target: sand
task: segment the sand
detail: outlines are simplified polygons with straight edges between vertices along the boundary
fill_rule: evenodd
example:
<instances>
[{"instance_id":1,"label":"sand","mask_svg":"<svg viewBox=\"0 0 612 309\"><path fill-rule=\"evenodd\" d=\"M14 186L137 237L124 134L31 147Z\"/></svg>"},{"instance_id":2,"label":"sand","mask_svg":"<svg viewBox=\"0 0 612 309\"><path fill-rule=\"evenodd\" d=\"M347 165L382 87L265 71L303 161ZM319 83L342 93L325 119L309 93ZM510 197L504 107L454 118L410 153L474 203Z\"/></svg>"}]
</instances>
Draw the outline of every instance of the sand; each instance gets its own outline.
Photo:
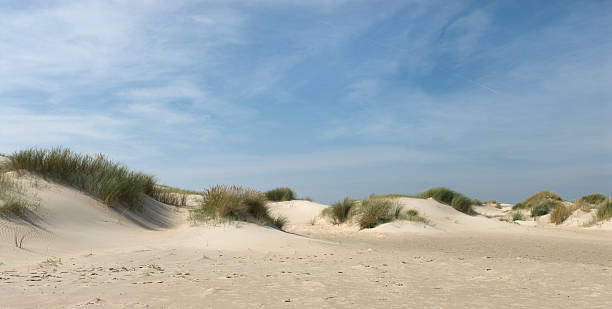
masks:
<instances>
[{"instance_id":1,"label":"sand","mask_svg":"<svg viewBox=\"0 0 612 309\"><path fill-rule=\"evenodd\" d=\"M609 308L612 301L612 231L602 228L582 228L576 224L524 226L481 216L468 216L433 200L402 198L398 200L407 209L415 209L430 221L429 225L405 221L384 224L373 229L361 231L351 224L336 226L318 215L327 205L304 201L270 203L271 214L288 217L287 232L247 223L214 223L194 225L188 219L189 207L178 208L147 200L145 212L110 208L78 190L53 183L32 175L20 177L40 203L30 224L0 219L0 308L305 308ZM16 248L12 242L15 234L27 234L22 249ZM479 208L490 213L499 209Z\"/></svg>"}]
</instances>

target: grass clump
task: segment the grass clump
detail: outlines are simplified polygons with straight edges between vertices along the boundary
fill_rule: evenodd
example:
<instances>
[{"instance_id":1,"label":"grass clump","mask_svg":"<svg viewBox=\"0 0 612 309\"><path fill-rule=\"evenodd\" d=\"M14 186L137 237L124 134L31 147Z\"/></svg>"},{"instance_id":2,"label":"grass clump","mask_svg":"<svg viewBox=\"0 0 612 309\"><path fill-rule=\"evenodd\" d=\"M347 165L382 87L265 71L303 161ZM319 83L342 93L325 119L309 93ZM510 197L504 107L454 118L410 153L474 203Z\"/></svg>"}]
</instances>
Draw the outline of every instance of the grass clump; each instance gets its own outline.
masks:
<instances>
[{"instance_id":1,"label":"grass clump","mask_svg":"<svg viewBox=\"0 0 612 309\"><path fill-rule=\"evenodd\" d=\"M517 212L512 215L512 221L523 221L525 219L522 213Z\"/></svg>"},{"instance_id":2,"label":"grass clump","mask_svg":"<svg viewBox=\"0 0 612 309\"><path fill-rule=\"evenodd\" d=\"M31 148L13 153L10 157L9 170L26 170L65 182L93 195L101 199L109 206L119 202L132 206L138 205L142 194L151 195L155 189L155 180L153 176L133 171L118 163L111 161L101 154L94 156L78 154L66 148L59 148L45 149Z\"/></svg>"},{"instance_id":3,"label":"grass clump","mask_svg":"<svg viewBox=\"0 0 612 309\"><path fill-rule=\"evenodd\" d=\"M217 185L205 190L203 194L203 200L200 208L192 210L192 219L195 221L200 221L219 218L224 219L248 222L280 228L281 228L287 223L287 219L283 217L272 218L266 204L266 196L260 191L240 186Z\"/></svg>"},{"instance_id":4,"label":"grass clump","mask_svg":"<svg viewBox=\"0 0 612 309\"><path fill-rule=\"evenodd\" d=\"M572 213L571 209L563 205L559 205L552 210L550 219L551 223L558 224L556 225L560 224L566 220Z\"/></svg>"},{"instance_id":5,"label":"grass clump","mask_svg":"<svg viewBox=\"0 0 612 309\"><path fill-rule=\"evenodd\" d=\"M447 204L459 211L470 215L474 215L476 211L472 210L473 200L467 197L462 194L449 189L444 187L439 187L435 188L431 188L420 194L420 197L425 198L432 198L439 202Z\"/></svg>"},{"instance_id":6,"label":"grass clump","mask_svg":"<svg viewBox=\"0 0 612 309\"><path fill-rule=\"evenodd\" d=\"M38 205L23 198L20 186L10 179L0 170L0 216L9 217L23 217L28 209L34 208Z\"/></svg>"},{"instance_id":7,"label":"grass clump","mask_svg":"<svg viewBox=\"0 0 612 309\"><path fill-rule=\"evenodd\" d=\"M428 220L424 217L420 216L419 212L417 210L413 209L408 209L405 214L404 217L400 217L400 219L404 219L410 221L417 222L421 222L425 224L429 224L429 220Z\"/></svg>"},{"instance_id":8,"label":"grass clump","mask_svg":"<svg viewBox=\"0 0 612 309\"><path fill-rule=\"evenodd\" d=\"M560 196L553 192L545 190L543 190L531 196L525 200L520 203L521 204L525 205L526 208L532 208L545 202L552 201L562 201L562 198Z\"/></svg>"},{"instance_id":9,"label":"grass clump","mask_svg":"<svg viewBox=\"0 0 612 309\"><path fill-rule=\"evenodd\" d=\"M612 218L612 198L608 198L598 206L597 219L599 221L603 221Z\"/></svg>"},{"instance_id":10,"label":"grass clump","mask_svg":"<svg viewBox=\"0 0 612 309\"><path fill-rule=\"evenodd\" d=\"M523 209L527 208L527 205L522 203L517 203L512 206L512 210L516 210Z\"/></svg>"},{"instance_id":11,"label":"grass clump","mask_svg":"<svg viewBox=\"0 0 612 309\"><path fill-rule=\"evenodd\" d=\"M401 210L397 213L397 204L391 200L375 198L373 199L367 199L362 201L359 207L359 218L358 222L360 229L371 228L375 227L378 225L390 222L398 217Z\"/></svg>"},{"instance_id":12,"label":"grass clump","mask_svg":"<svg viewBox=\"0 0 612 309\"><path fill-rule=\"evenodd\" d=\"M532 217L536 217L548 214L549 213L556 208L560 207L564 207L563 206L559 201L555 200L550 200L543 202L531 208L531 215Z\"/></svg>"},{"instance_id":13,"label":"grass clump","mask_svg":"<svg viewBox=\"0 0 612 309\"><path fill-rule=\"evenodd\" d=\"M327 208L323 211L323 215L327 216L331 219L333 224L339 225L347 221L351 215L351 211L354 205L355 205L355 201L351 200L351 199L347 197L343 200L335 203Z\"/></svg>"},{"instance_id":14,"label":"grass clump","mask_svg":"<svg viewBox=\"0 0 612 309\"><path fill-rule=\"evenodd\" d=\"M187 206L187 193L192 191L187 191L166 186L161 186L157 185L151 194L149 195L154 199L160 202L168 205L179 206ZM196 194L200 194L201 193L193 192Z\"/></svg>"},{"instance_id":15,"label":"grass clump","mask_svg":"<svg viewBox=\"0 0 612 309\"><path fill-rule=\"evenodd\" d=\"M599 204L607 200L608 197L602 194L598 193L593 193L595 194L590 194L582 197L576 200L575 203L583 203L595 205Z\"/></svg>"},{"instance_id":16,"label":"grass clump","mask_svg":"<svg viewBox=\"0 0 612 309\"><path fill-rule=\"evenodd\" d=\"M268 200L273 201L290 201L295 199L295 194L293 190L287 187L279 187L281 188L276 188L272 190L265 192L265 196Z\"/></svg>"}]
</instances>

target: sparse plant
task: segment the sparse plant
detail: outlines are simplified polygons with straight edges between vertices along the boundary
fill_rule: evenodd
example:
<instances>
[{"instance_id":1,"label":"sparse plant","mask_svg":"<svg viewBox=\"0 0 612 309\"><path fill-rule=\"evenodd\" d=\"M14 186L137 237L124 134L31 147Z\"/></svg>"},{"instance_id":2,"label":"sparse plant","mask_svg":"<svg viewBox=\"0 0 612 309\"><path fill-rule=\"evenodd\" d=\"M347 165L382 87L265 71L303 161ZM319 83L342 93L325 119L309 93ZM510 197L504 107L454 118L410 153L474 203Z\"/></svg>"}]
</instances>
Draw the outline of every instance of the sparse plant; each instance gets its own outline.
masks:
<instances>
[{"instance_id":1,"label":"sparse plant","mask_svg":"<svg viewBox=\"0 0 612 309\"><path fill-rule=\"evenodd\" d=\"M148 264L147 266L152 269L156 270L157 271L163 272L164 270L163 268L156 264Z\"/></svg>"},{"instance_id":2,"label":"sparse plant","mask_svg":"<svg viewBox=\"0 0 612 309\"><path fill-rule=\"evenodd\" d=\"M156 186L150 195L152 198L160 202L168 205L179 206L186 206L187 202L187 194L182 192L173 190L168 187L164 186Z\"/></svg>"},{"instance_id":3,"label":"sparse plant","mask_svg":"<svg viewBox=\"0 0 612 309\"><path fill-rule=\"evenodd\" d=\"M405 217L402 218L409 221L417 222L421 222L425 224L429 224L429 220L421 216L420 216L418 211L414 209L408 209L405 214Z\"/></svg>"},{"instance_id":4,"label":"sparse plant","mask_svg":"<svg viewBox=\"0 0 612 309\"><path fill-rule=\"evenodd\" d=\"M512 215L512 219L513 223L515 221L521 221L525 220L525 219L522 213L518 212L517 212Z\"/></svg>"},{"instance_id":5,"label":"sparse plant","mask_svg":"<svg viewBox=\"0 0 612 309\"><path fill-rule=\"evenodd\" d=\"M557 200L550 200L543 202L531 208L531 215L532 217L536 217L548 214L550 211L557 207L562 206Z\"/></svg>"},{"instance_id":6,"label":"sparse plant","mask_svg":"<svg viewBox=\"0 0 612 309\"><path fill-rule=\"evenodd\" d=\"M275 218L274 218L271 223L272 226L280 230L284 230L283 229L288 222L288 219L284 216L279 216Z\"/></svg>"},{"instance_id":7,"label":"sparse plant","mask_svg":"<svg viewBox=\"0 0 612 309\"><path fill-rule=\"evenodd\" d=\"M59 265L63 265L61 258L48 258L48 259L40 263L42 267L43 266L58 267Z\"/></svg>"},{"instance_id":8,"label":"sparse plant","mask_svg":"<svg viewBox=\"0 0 612 309\"><path fill-rule=\"evenodd\" d=\"M266 191L265 194L266 198L271 201L287 201L294 200L295 198L295 194L292 189L291 189L287 187L279 187L281 188L276 188L272 190Z\"/></svg>"},{"instance_id":9,"label":"sparse plant","mask_svg":"<svg viewBox=\"0 0 612 309\"><path fill-rule=\"evenodd\" d=\"M472 202L474 206L475 205L480 206L484 204L479 200L480 199L474 198Z\"/></svg>"},{"instance_id":10,"label":"sparse plant","mask_svg":"<svg viewBox=\"0 0 612 309\"><path fill-rule=\"evenodd\" d=\"M18 233L16 230L14 233L14 244L16 248L22 249L23 245L23 241L24 242L28 235L28 233Z\"/></svg>"},{"instance_id":11,"label":"sparse plant","mask_svg":"<svg viewBox=\"0 0 612 309\"><path fill-rule=\"evenodd\" d=\"M556 207L555 206L553 210L552 208L551 214L550 221L555 224L560 224L566 220L571 214L571 210L567 207L563 205L560 205Z\"/></svg>"},{"instance_id":12,"label":"sparse plant","mask_svg":"<svg viewBox=\"0 0 612 309\"><path fill-rule=\"evenodd\" d=\"M323 215L325 215L331 218L333 224L339 225L345 222L350 216L352 207L354 206L355 202L347 197L342 201L337 202L327 208L323 211Z\"/></svg>"}]
</instances>

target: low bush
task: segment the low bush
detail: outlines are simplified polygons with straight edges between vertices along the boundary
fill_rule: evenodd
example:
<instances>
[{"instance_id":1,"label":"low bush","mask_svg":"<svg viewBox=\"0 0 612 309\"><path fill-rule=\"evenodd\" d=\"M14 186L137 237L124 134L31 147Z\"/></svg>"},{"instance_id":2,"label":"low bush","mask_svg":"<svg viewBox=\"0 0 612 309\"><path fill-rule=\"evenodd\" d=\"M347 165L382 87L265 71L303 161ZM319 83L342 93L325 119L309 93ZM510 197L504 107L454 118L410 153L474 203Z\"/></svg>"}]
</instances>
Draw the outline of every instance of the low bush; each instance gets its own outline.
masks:
<instances>
[{"instance_id":1,"label":"low bush","mask_svg":"<svg viewBox=\"0 0 612 309\"><path fill-rule=\"evenodd\" d=\"M394 210L397 204L391 200L374 198L375 199L369 199L363 200L359 206L359 217L358 224L361 229L377 227L375 226L385 223L391 222L395 217L395 212Z\"/></svg>"},{"instance_id":2,"label":"low bush","mask_svg":"<svg viewBox=\"0 0 612 309\"><path fill-rule=\"evenodd\" d=\"M274 219L270 216L266 201L265 195L260 191L240 186L217 185L205 190L203 194L203 200L200 208L191 211L191 218L195 221L200 221L217 218L231 220L248 222L275 227L281 229L287 222L287 218L280 216Z\"/></svg>"},{"instance_id":3,"label":"low bush","mask_svg":"<svg viewBox=\"0 0 612 309\"><path fill-rule=\"evenodd\" d=\"M291 189L287 187L281 187L265 192L265 194L266 198L271 201L287 201L294 200L295 198L295 194L292 189Z\"/></svg>"},{"instance_id":4,"label":"low bush","mask_svg":"<svg viewBox=\"0 0 612 309\"><path fill-rule=\"evenodd\" d=\"M347 197L342 201L337 202L327 208L323 211L323 215L327 216L331 219L333 224L341 224L348 220L351 214L352 207L354 206L355 202Z\"/></svg>"},{"instance_id":5,"label":"low bush","mask_svg":"<svg viewBox=\"0 0 612 309\"><path fill-rule=\"evenodd\" d=\"M572 212L571 209L565 206L561 205L559 205L552 210L550 219L551 223L557 224L557 225L562 223L563 222L570 216Z\"/></svg>"},{"instance_id":6,"label":"low bush","mask_svg":"<svg viewBox=\"0 0 612 309\"><path fill-rule=\"evenodd\" d=\"M562 206L558 201L554 200L550 200L543 202L531 208L531 216L534 217L540 216L548 214L552 210L557 207Z\"/></svg>"},{"instance_id":7,"label":"low bush","mask_svg":"<svg viewBox=\"0 0 612 309\"><path fill-rule=\"evenodd\" d=\"M516 210L523 209L527 208L527 205L522 203L517 203L512 206L512 210Z\"/></svg>"},{"instance_id":8,"label":"low bush","mask_svg":"<svg viewBox=\"0 0 612 309\"><path fill-rule=\"evenodd\" d=\"M471 215L475 214L475 211L472 209L473 201L469 198L460 193L454 191L447 188L441 187L431 188L420 194L420 197L425 198L433 198L439 202L447 204L451 206L457 210L464 213Z\"/></svg>"},{"instance_id":9,"label":"low bush","mask_svg":"<svg viewBox=\"0 0 612 309\"><path fill-rule=\"evenodd\" d=\"M512 221L523 221L524 219L524 217L522 213L517 212L512 215Z\"/></svg>"},{"instance_id":10,"label":"low bush","mask_svg":"<svg viewBox=\"0 0 612 309\"><path fill-rule=\"evenodd\" d=\"M156 183L154 177L146 174L131 171L125 167L107 159L102 153L96 156L82 155L73 152L69 149L63 148L43 149L31 148L13 153L10 157L9 170L26 170L62 181L81 189L101 199L109 206L116 202L121 202L131 206L137 205L140 200L142 194L150 195L154 190Z\"/></svg>"},{"instance_id":11,"label":"low bush","mask_svg":"<svg viewBox=\"0 0 612 309\"><path fill-rule=\"evenodd\" d=\"M608 198L604 195L599 193L593 193L595 194L590 194L582 197L573 202L580 204L586 204L595 205L599 204L603 202Z\"/></svg>"},{"instance_id":12,"label":"low bush","mask_svg":"<svg viewBox=\"0 0 612 309\"><path fill-rule=\"evenodd\" d=\"M525 200L520 203L520 204L524 204L527 208L532 208L545 202L550 201L562 201L562 198L560 196L553 192L545 190L543 190L531 196Z\"/></svg>"}]
</instances>

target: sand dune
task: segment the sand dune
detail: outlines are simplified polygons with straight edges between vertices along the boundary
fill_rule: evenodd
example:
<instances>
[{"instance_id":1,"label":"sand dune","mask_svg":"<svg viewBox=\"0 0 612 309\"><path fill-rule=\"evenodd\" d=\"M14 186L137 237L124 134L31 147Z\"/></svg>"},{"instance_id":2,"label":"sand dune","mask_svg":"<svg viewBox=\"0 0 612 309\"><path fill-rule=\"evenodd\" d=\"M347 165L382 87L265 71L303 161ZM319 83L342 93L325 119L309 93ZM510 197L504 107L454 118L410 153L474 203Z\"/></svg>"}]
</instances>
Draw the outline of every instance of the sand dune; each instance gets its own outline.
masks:
<instances>
[{"instance_id":1,"label":"sand dune","mask_svg":"<svg viewBox=\"0 0 612 309\"><path fill-rule=\"evenodd\" d=\"M288 218L286 232L249 223L230 223L214 222L194 225L189 221L189 207L173 207L145 198L142 209L127 210L121 207L110 207L78 190L28 174L15 177L41 205L24 221L0 219L0 306L10 308L125 307L180 308L300 308L304 307L451 308L496 308L505 307L606 308L612 300L612 233L604 229L586 229L577 227L588 215L576 212L562 228L528 227L481 216L469 216L432 199L399 198L405 210L414 209L429 220L429 224L406 221L396 221L360 231L355 224L334 225L319 214L327 205L306 201L269 203L270 213ZM504 212L492 206L478 206L476 210L487 215L500 215ZM27 235L22 250L13 245L15 235Z\"/></svg>"}]
</instances>

